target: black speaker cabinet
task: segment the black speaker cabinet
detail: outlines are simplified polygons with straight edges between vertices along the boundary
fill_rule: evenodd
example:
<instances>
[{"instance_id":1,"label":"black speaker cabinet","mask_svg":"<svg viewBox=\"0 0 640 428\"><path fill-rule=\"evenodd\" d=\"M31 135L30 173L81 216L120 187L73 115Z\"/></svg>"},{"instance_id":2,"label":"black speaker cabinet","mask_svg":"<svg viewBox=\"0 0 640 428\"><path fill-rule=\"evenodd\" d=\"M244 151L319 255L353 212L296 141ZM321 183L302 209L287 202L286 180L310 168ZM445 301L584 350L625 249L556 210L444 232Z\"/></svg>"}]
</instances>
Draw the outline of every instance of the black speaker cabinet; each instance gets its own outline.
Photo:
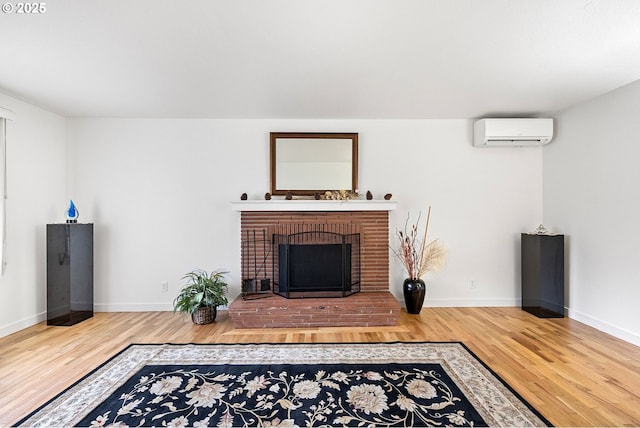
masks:
<instances>
[{"instance_id":1,"label":"black speaker cabinet","mask_svg":"<svg viewBox=\"0 0 640 428\"><path fill-rule=\"evenodd\" d=\"M47 325L70 326L93 316L93 224L69 223L71 224L48 224L46 229L47 255Z\"/></svg>"},{"instance_id":2,"label":"black speaker cabinet","mask_svg":"<svg viewBox=\"0 0 640 428\"><path fill-rule=\"evenodd\" d=\"M521 234L522 279L521 283L522 291L522 309L542 318L564 318L564 235L551 235Z\"/></svg>"}]
</instances>

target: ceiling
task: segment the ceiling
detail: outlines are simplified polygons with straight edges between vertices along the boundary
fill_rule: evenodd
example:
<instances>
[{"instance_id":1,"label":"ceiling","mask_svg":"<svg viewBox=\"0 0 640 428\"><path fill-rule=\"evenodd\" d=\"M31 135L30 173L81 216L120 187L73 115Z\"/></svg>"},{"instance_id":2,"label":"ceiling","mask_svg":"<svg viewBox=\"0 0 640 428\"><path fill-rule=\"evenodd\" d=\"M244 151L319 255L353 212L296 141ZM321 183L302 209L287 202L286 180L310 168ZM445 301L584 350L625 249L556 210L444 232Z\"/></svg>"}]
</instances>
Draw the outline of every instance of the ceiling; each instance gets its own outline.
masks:
<instances>
[{"instance_id":1,"label":"ceiling","mask_svg":"<svg viewBox=\"0 0 640 428\"><path fill-rule=\"evenodd\" d=\"M39 14L0 13L0 92L70 117L242 118L422 118L426 119L540 115L562 109L640 79L640 0L149 0L58 0L45 2L46 12Z\"/></svg>"}]
</instances>

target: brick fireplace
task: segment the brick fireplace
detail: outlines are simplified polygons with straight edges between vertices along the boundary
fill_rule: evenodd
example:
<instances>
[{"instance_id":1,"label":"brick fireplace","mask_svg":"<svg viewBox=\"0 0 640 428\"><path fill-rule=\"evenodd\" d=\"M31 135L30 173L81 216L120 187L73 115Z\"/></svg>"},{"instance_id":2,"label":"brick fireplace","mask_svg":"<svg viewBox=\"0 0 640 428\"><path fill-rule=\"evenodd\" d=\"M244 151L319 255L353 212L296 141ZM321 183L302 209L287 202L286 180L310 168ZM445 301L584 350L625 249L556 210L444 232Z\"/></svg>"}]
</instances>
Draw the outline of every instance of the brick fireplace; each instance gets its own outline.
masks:
<instances>
[{"instance_id":1,"label":"brick fireplace","mask_svg":"<svg viewBox=\"0 0 640 428\"><path fill-rule=\"evenodd\" d=\"M229 307L229 313L235 327L244 328L395 325L401 305L389 291L389 211L395 210L395 202L383 201L317 201L296 200L292 201L258 201L233 203L233 209L240 212L240 237L242 244L242 277L257 276L255 283L261 278L268 278L273 270L271 252L271 243L274 230L320 228L331 227L355 229L359 231L359 292L345 297L319 297L288 299L278 295L267 294L258 299L244 299L240 295ZM248 242L253 242L251 255L245 248ZM264 280L273 285L273 277Z\"/></svg>"}]
</instances>

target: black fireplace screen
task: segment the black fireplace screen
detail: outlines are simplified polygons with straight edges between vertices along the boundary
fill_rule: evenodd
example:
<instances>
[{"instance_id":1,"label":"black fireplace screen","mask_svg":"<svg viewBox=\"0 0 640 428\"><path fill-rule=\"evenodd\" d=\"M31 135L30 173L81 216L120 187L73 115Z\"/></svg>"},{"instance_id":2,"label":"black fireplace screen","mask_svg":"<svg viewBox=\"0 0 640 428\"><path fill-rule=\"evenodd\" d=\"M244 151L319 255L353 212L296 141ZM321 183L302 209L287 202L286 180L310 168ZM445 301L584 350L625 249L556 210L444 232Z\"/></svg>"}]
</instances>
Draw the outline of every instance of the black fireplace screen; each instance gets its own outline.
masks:
<instances>
[{"instance_id":1,"label":"black fireplace screen","mask_svg":"<svg viewBox=\"0 0 640 428\"><path fill-rule=\"evenodd\" d=\"M273 292L287 298L322 297L344 297L360 291L360 233L345 234L320 230L315 230L288 234L272 234L272 246Z\"/></svg>"}]
</instances>

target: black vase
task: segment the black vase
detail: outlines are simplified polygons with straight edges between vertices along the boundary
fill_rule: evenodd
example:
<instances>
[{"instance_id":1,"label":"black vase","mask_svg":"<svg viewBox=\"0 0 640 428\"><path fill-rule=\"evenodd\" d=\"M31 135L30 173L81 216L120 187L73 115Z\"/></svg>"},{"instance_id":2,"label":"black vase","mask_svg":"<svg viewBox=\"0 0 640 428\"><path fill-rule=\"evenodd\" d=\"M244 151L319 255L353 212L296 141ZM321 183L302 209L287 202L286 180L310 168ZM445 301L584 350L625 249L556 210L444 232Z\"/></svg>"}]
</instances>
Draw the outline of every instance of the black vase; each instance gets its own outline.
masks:
<instances>
[{"instance_id":1,"label":"black vase","mask_svg":"<svg viewBox=\"0 0 640 428\"><path fill-rule=\"evenodd\" d=\"M406 278L403 283L403 288L404 298L408 314L419 314L422 308L426 292L426 286L424 281L420 279L416 279Z\"/></svg>"}]
</instances>

